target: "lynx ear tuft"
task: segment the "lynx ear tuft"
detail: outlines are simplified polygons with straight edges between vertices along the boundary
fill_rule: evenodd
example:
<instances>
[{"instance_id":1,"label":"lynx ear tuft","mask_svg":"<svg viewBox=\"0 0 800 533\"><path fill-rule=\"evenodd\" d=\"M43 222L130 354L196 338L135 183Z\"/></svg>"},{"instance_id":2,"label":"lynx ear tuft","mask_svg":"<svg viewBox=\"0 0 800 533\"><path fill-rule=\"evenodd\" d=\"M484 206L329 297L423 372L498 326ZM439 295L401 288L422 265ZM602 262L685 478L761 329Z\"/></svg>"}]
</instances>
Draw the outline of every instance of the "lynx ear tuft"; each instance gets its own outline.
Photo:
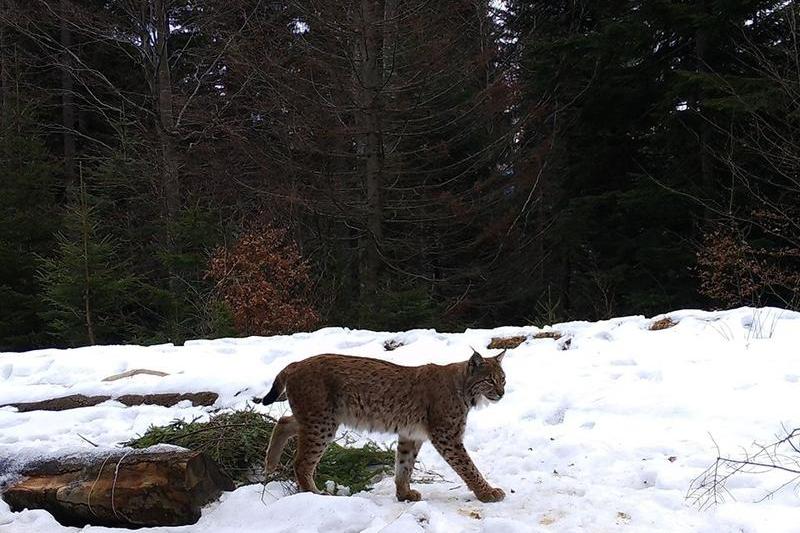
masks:
<instances>
[{"instance_id":1,"label":"lynx ear tuft","mask_svg":"<svg viewBox=\"0 0 800 533\"><path fill-rule=\"evenodd\" d=\"M501 353L496 356L495 357L498 363L501 363L507 351L507 349L504 349Z\"/></svg>"}]
</instances>

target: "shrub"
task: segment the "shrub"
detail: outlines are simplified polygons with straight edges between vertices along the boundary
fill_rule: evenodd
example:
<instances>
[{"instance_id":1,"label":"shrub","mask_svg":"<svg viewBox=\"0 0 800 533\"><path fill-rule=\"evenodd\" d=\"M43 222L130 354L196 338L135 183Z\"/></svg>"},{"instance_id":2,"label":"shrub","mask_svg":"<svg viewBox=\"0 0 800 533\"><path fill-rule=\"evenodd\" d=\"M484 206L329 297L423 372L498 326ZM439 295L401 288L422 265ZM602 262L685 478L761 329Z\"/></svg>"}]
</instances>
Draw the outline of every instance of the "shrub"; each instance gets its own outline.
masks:
<instances>
[{"instance_id":1,"label":"shrub","mask_svg":"<svg viewBox=\"0 0 800 533\"><path fill-rule=\"evenodd\" d=\"M800 250L795 246L778 245L765 238L758 240L752 235L745 235L741 229L731 226L715 228L705 234L703 244L697 256L700 282L700 293L726 306L751 305L763 305L773 301L789 307L795 307L800 300ZM778 223L768 218L766 214L753 212L753 216L762 221L762 225L771 225L773 233L777 233ZM787 238L783 242L793 242Z\"/></svg>"},{"instance_id":2,"label":"shrub","mask_svg":"<svg viewBox=\"0 0 800 533\"><path fill-rule=\"evenodd\" d=\"M218 297L230 310L236 330L244 335L266 335L290 333L312 329L320 323L319 315L309 301L311 285L309 267L302 257L296 243L291 239L286 230L268 226L262 229L245 232L231 247L220 247L215 250L210 260L207 277L217 282L215 291Z\"/></svg>"}]
</instances>

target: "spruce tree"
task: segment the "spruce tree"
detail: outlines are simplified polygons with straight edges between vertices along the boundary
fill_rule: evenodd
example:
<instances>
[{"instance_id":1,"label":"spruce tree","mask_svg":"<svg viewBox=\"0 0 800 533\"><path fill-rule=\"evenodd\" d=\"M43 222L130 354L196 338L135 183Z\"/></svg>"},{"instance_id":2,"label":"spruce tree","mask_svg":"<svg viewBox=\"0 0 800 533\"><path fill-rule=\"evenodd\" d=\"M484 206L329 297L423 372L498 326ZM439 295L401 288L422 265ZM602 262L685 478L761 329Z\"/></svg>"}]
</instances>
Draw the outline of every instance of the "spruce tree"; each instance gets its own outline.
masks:
<instances>
[{"instance_id":1,"label":"spruce tree","mask_svg":"<svg viewBox=\"0 0 800 533\"><path fill-rule=\"evenodd\" d=\"M128 265L118 259L121 243L105 231L98 217L99 200L87 191L83 181L74 193L63 220L62 229L57 235L56 253L51 257L40 258L39 280L43 287L43 299L47 309L41 314L47 323L48 333L60 344L68 346L103 343L119 342L127 338L132 328L128 315L134 299L137 280L127 272Z\"/></svg>"}]
</instances>

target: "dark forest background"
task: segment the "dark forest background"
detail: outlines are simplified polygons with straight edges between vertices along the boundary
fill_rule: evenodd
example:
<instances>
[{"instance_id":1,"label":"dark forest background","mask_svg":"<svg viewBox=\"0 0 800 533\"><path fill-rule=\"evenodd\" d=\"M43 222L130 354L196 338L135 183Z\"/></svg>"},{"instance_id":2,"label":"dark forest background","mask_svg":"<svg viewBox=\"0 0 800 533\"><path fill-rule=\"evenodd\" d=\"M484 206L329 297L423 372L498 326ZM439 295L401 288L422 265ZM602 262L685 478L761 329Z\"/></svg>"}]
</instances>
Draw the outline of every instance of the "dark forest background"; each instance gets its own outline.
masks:
<instances>
[{"instance_id":1,"label":"dark forest background","mask_svg":"<svg viewBox=\"0 0 800 533\"><path fill-rule=\"evenodd\" d=\"M0 0L0 350L126 342L150 343L216 336L285 333L332 325L398 330L416 327L461 328L662 313L677 308L772 304L800 308L800 13L794 1L557 0L489 2L483 0Z\"/></svg>"}]
</instances>

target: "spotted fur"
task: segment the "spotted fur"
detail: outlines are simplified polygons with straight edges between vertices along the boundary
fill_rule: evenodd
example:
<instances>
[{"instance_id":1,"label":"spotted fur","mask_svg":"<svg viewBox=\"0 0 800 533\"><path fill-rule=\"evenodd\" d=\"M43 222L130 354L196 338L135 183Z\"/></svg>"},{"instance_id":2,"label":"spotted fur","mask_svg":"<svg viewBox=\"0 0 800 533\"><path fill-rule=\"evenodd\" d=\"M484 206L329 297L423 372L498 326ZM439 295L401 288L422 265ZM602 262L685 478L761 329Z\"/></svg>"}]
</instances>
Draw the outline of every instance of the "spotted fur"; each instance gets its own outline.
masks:
<instances>
[{"instance_id":1,"label":"spotted fur","mask_svg":"<svg viewBox=\"0 0 800 533\"><path fill-rule=\"evenodd\" d=\"M276 469L283 449L290 438L297 436L298 441L294 467L299 488L303 491L319 492L312 477L323 452L333 439L339 426L398 434L395 468L396 495L399 501L417 501L422 496L410 487L410 479L417 455L423 442L428 440L458 474L481 501L490 502L502 500L505 495L501 489L490 486L475 466L463 445L463 438L468 411L483 401L499 401L504 394L505 376L501 364L505 351L495 357L484 358L475 351L469 360L447 365L402 366L375 359L329 354L316 356L289 365L277 375L271 390L263 400L265 404L287 398L293 414L280 419L272 434L266 456L266 470L268 474Z\"/></svg>"}]
</instances>

